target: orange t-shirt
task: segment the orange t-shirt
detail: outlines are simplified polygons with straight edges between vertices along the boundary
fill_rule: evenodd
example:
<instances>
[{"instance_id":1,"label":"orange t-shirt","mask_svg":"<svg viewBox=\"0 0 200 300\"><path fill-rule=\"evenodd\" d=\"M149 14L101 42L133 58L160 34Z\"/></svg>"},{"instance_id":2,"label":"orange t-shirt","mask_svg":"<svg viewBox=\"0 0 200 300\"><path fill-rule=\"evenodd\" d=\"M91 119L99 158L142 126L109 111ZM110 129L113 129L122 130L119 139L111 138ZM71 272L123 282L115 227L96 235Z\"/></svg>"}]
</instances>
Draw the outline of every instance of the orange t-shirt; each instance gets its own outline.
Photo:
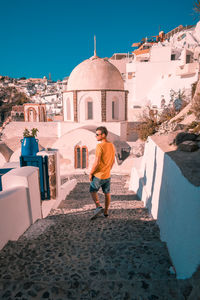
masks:
<instances>
[{"instance_id":1,"label":"orange t-shirt","mask_svg":"<svg viewBox=\"0 0 200 300\"><path fill-rule=\"evenodd\" d=\"M95 155L99 157L100 155L100 161L99 165L97 169L94 173L93 175L98 178L101 179L106 179L110 177L110 174L111 168L114 162L115 156L115 150L114 146L111 142L105 141L107 142L102 142L97 145L96 149L96 153Z\"/></svg>"}]
</instances>

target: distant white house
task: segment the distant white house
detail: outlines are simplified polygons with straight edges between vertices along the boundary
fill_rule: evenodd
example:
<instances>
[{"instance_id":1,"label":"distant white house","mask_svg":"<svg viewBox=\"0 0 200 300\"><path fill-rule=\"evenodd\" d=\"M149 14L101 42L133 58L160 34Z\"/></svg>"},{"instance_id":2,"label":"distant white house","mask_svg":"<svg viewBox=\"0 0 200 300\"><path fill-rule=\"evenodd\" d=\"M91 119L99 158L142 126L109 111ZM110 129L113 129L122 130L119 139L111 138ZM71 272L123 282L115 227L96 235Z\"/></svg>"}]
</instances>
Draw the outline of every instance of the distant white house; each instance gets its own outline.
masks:
<instances>
[{"instance_id":1,"label":"distant white house","mask_svg":"<svg viewBox=\"0 0 200 300\"><path fill-rule=\"evenodd\" d=\"M54 115L56 114L60 114L62 110L62 100L61 96L57 93L53 94L45 94L41 96L40 101L42 103L46 104L46 109L48 115L48 111L49 112Z\"/></svg>"}]
</instances>

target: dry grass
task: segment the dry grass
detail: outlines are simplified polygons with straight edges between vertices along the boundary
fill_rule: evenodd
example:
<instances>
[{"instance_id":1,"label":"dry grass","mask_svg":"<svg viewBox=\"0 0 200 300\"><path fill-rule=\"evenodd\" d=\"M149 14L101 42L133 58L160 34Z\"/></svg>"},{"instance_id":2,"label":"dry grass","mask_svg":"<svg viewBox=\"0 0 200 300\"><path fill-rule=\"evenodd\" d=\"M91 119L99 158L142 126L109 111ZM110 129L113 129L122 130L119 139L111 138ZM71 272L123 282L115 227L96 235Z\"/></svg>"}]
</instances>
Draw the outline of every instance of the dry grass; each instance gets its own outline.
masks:
<instances>
[{"instance_id":1,"label":"dry grass","mask_svg":"<svg viewBox=\"0 0 200 300\"><path fill-rule=\"evenodd\" d=\"M200 118L200 93L197 93L194 97L192 101L192 110L196 117L199 118Z\"/></svg>"}]
</instances>

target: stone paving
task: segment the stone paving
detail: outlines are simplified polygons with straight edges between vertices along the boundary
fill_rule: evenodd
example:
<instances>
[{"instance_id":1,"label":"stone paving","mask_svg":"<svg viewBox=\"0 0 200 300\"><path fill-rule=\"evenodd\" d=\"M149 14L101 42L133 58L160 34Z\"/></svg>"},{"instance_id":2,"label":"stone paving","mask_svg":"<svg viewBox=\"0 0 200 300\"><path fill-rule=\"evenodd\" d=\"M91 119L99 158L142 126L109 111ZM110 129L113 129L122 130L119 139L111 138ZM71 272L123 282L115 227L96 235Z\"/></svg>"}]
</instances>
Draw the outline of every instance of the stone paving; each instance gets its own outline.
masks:
<instances>
[{"instance_id":1,"label":"stone paving","mask_svg":"<svg viewBox=\"0 0 200 300\"><path fill-rule=\"evenodd\" d=\"M22 299L37 299L63 300L67 299L82 300L96 299L107 300L113 299L120 300L153 300L160 299L167 300L174 299L178 300L187 299L193 300L200 299L198 292L194 292L195 279L185 280L178 280L169 271L171 264L166 246L159 238L159 230L155 221L148 214L142 203L133 192L128 192L127 185L128 176L112 176L112 202L110 208L110 214L107 219L102 215L92 221L90 220L94 207L88 192L89 183L88 176L76 175L78 182L76 187L57 209L53 210L47 218L38 221L28 229L17 242L9 242L0 252L0 299ZM101 192L99 197L103 202L103 196Z\"/></svg>"}]
</instances>

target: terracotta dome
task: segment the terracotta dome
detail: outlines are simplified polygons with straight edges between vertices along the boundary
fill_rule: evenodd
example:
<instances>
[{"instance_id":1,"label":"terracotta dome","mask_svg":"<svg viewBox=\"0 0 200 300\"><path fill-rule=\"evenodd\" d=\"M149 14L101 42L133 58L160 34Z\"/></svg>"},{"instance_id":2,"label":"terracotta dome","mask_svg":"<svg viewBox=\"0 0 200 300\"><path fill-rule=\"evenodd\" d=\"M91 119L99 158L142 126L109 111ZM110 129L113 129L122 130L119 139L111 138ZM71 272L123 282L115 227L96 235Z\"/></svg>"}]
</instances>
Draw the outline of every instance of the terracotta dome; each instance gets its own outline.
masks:
<instances>
[{"instance_id":1,"label":"terracotta dome","mask_svg":"<svg viewBox=\"0 0 200 300\"><path fill-rule=\"evenodd\" d=\"M124 83L121 75L118 69L106 59L100 58L98 56L94 56L84 61L74 68L69 77L67 88L68 91L77 90L124 90Z\"/></svg>"}]
</instances>

